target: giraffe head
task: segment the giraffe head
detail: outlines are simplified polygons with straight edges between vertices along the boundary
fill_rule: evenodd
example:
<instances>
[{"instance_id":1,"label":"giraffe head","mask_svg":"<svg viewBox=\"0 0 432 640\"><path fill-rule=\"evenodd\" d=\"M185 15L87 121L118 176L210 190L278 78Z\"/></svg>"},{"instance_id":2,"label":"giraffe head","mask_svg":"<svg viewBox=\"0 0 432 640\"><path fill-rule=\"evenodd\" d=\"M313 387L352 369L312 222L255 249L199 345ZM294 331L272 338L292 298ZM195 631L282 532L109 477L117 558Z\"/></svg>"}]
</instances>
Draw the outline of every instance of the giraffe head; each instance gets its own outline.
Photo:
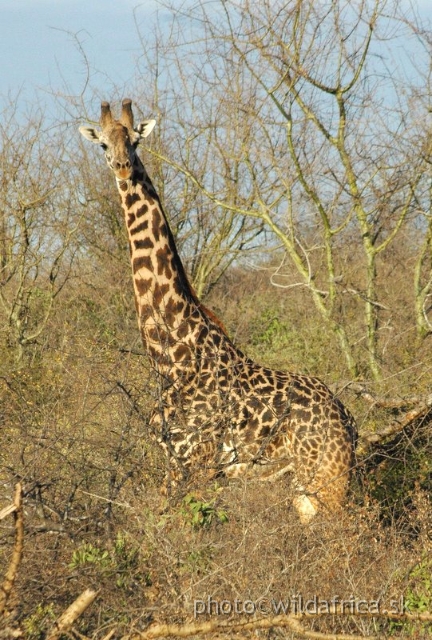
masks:
<instances>
[{"instance_id":1,"label":"giraffe head","mask_svg":"<svg viewBox=\"0 0 432 640\"><path fill-rule=\"evenodd\" d=\"M112 115L109 103L102 101L101 106L100 131L93 127L82 126L78 129L85 138L101 146L104 150L107 163L119 181L131 179L136 155L136 149L140 141L151 133L156 122L155 120L141 121L135 128L133 123L132 102L129 98L122 101L122 111L120 120L115 120Z\"/></svg>"}]
</instances>

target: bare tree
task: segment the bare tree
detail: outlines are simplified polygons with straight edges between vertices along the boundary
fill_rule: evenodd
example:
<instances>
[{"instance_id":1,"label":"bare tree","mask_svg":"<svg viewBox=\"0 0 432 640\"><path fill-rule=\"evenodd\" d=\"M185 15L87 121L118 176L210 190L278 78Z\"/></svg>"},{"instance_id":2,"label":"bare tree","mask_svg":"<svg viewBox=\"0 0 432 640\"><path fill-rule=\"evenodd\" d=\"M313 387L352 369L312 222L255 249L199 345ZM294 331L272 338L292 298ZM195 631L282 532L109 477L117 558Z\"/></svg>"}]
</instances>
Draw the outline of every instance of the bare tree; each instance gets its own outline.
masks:
<instances>
[{"instance_id":1,"label":"bare tree","mask_svg":"<svg viewBox=\"0 0 432 640\"><path fill-rule=\"evenodd\" d=\"M188 269L193 285L199 297L206 295L231 265L246 255L256 255L267 242L263 219L238 216L238 210L249 210L253 207L254 193L249 187L242 159L243 149L250 146L253 133L252 121L243 110L233 109L233 98L239 105L242 98L240 86L231 86L237 97L228 94L226 103L218 104L210 93L208 102L189 74L190 69L183 65L183 59L173 47L171 39L165 42L166 30L162 29L154 34L154 42L141 36L143 48L141 64L147 78L153 78L152 104L146 108L159 117L160 123L149 150L154 160L152 175L163 201L167 202L174 233L180 251ZM144 108L148 101L148 88L140 100L140 80L138 74L137 101ZM140 28L138 12L135 16L138 32ZM233 74L227 64L226 73ZM213 193L213 198L209 199L208 193Z\"/></svg>"},{"instance_id":2,"label":"bare tree","mask_svg":"<svg viewBox=\"0 0 432 640\"><path fill-rule=\"evenodd\" d=\"M43 117L39 114L31 116L24 125L13 114L1 125L2 148L0 154L2 169L1 175L0 242L0 295L1 329L5 339L13 348L17 362L21 362L26 348L35 343L43 332L53 311L54 302L62 290L69 276L76 249L72 241L78 223L74 208L74 194L65 176L66 169L63 165L65 150L56 137L44 129Z\"/></svg>"},{"instance_id":3,"label":"bare tree","mask_svg":"<svg viewBox=\"0 0 432 640\"><path fill-rule=\"evenodd\" d=\"M145 65L152 62L159 89L156 98L181 141L172 153L172 165L184 174L190 189L197 189L213 206L212 224L218 225L205 247L223 246L225 239L219 230L229 228L230 239L242 228L242 248L264 224L288 258L273 276L273 283L289 289L301 286L308 292L325 327L335 334L351 377L366 373L378 380L381 376L386 305L384 293L379 285L380 265L404 230L417 228L416 238L406 251L410 258L418 251L414 297L419 335L423 337L430 331L430 284L427 266L430 246L427 215L417 209L429 177L428 153L419 152L417 132L429 117L426 99L413 110L409 63L413 56L426 77L430 62L425 33L408 22L397 1L390 7L383 0L320 3L305 0L252 3L248 0L226 0L216 3L199 2L189 11L171 6L174 18L169 36L159 33L153 47L143 41ZM360 334L343 312L348 302L356 315L363 315L363 328ZM396 50L401 37L410 51L405 57ZM206 254L204 250L195 274L205 271ZM349 265L349 255L355 255L355 267ZM423 91L430 96L430 84ZM166 67L160 65L162 52Z\"/></svg>"}]
</instances>

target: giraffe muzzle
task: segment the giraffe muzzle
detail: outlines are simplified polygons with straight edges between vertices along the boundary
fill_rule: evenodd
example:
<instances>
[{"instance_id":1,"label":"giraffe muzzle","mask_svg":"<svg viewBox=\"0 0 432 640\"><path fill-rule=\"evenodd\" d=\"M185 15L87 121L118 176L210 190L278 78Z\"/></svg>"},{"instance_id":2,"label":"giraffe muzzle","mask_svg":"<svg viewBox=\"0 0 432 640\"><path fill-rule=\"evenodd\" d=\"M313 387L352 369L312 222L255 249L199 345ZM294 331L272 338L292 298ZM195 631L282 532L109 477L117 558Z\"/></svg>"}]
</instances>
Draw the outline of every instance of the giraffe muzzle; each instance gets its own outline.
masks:
<instances>
[{"instance_id":1,"label":"giraffe muzzle","mask_svg":"<svg viewBox=\"0 0 432 640\"><path fill-rule=\"evenodd\" d=\"M131 178L132 174L132 167L130 161L126 161L125 163L115 162L113 168L115 174L118 179L123 180L127 180Z\"/></svg>"}]
</instances>

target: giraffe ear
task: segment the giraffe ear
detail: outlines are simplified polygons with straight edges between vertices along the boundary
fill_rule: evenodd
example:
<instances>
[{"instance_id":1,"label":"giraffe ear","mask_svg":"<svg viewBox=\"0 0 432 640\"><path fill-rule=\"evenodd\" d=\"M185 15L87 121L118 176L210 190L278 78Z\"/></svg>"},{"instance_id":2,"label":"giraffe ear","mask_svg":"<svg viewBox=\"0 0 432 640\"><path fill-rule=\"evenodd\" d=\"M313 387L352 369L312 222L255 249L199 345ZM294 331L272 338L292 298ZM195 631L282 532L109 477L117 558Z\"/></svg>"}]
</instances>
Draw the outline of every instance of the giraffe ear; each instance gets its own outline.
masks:
<instances>
[{"instance_id":1,"label":"giraffe ear","mask_svg":"<svg viewBox=\"0 0 432 640\"><path fill-rule=\"evenodd\" d=\"M139 123L137 127L135 129L136 132L140 134L140 138L146 138L152 131L156 123L156 120L152 119L150 120L144 121Z\"/></svg>"},{"instance_id":2,"label":"giraffe ear","mask_svg":"<svg viewBox=\"0 0 432 640\"><path fill-rule=\"evenodd\" d=\"M80 133L87 139L95 143L99 143L99 133L95 128L86 126L80 126L79 129Z\"/></svg>"}]
</instances>

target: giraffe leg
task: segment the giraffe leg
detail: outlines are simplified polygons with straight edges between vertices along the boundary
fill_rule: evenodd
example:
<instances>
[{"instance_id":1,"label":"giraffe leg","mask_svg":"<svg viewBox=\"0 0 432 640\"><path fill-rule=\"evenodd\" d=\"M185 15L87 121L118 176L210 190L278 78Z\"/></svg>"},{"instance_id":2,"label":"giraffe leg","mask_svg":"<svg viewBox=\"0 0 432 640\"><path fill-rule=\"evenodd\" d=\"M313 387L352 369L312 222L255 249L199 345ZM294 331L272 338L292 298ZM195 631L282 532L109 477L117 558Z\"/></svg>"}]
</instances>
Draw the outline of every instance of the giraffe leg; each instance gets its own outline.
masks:
<instances>
[{"instance_id":1,"label":"giraffe leg","mask_svg":"<svg viewBox=\"0 0 432 640\"><path fill-rule=\"evenodd\" d=\"M323 505L323 511L328 514L336 514L342 511L347 494L348 486L348 481L349 477L347 472L345 474L336 478L328 479L327 477L327 482L317 493L318 502Z\"/></svg>"},{"instance_id":2,"label":"giraffe leg","mask_svg":"<svg viewBox=\"0 0 432 640\"><path fill-rule=\"evenodd\" d=\"M303 494L302 495L296 496L293 500L293 505L296 509L298 513L301 524L308 524L314 517L318 511L318 507L316 499Z\"/></svg>"},{"instance_id":3,"label":"giraffe leg","mask_svg":"<svg viewBox=\"0 0 432 640\"><path fill-rule=\"evenodd\" d=\"M337 478L329 478L327 474L320 477L316 476L313 481L305 487L299 485L296 490L300 493L293 499L293 505L297 511L302 524L306 524L310 522L316 514L319 511L328 516L340 512L342 508L347 492L348 478L347 473Z\"/></svg>"}]
</instances>

